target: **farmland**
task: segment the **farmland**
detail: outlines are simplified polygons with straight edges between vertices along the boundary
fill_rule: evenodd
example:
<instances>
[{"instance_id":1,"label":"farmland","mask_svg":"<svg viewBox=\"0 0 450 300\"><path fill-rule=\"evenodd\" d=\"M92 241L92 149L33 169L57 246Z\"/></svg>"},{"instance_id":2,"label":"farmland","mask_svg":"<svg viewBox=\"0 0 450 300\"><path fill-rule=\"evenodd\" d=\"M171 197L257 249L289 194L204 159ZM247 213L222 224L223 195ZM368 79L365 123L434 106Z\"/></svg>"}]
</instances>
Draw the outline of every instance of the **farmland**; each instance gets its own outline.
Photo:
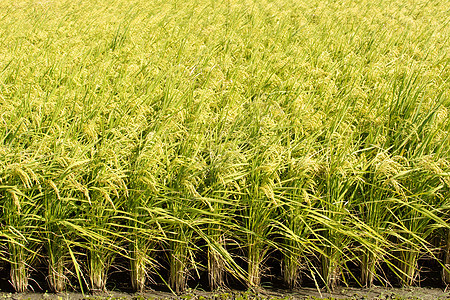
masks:
<instances>
[{"instance_id":1,"label":"farmland","mask_svg":"<svg viewBox=\"0 0 450 300\"><path fill-rule=\"evenodd\" d=\"M450 163L450 13L447 1L397 0L240 0L215 1L211 0L78 0L18 1L0 0L0 271L7 275L14 291L22 292L33 286L35 270L45 268L45 279L52 292L71 290L104 291L114 270L121 269L133 290L142 291L155 283L161 283L177 294L197 285L202 277L212 291L233 283L257 290L263 283L280 279L286 289L308 284L332 290L340 286L419 285L424 261L439 268L444 283L450 284L450 235L449 231Z\"/></svg>"}]
</instances>

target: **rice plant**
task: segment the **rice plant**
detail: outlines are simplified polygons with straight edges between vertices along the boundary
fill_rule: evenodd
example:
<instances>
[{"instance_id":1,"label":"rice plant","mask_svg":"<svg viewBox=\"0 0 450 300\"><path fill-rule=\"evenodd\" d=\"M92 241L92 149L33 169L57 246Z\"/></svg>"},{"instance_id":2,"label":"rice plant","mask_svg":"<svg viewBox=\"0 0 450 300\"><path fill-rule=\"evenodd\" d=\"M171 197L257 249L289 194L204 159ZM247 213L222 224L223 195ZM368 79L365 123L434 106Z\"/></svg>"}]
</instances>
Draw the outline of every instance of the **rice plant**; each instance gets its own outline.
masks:
<instances>
[{"instance_id":1,"label":"rice plant","mask_svg":"<svg viewBox=\"0 0 450 300\"><path fill-rule=\"evenodd\" d=\"M29 284L29 278L34 263L37 259L39 254L40 242L38 237L41 220L39 214L41 207L39 200L40 191L32 188L32 181L40 180L31 168L30 161L23 160L21 164L17 163L10 164L8 168L3 171L2 178L6 185L2 187L2 192L1 201L3 225L2 236L3 241L7 246L8 255L5 259L9 262L11 267L10 274L10 281L15 291L20 292L24 292L28 290Z\"/></svg>"}]
</instances>

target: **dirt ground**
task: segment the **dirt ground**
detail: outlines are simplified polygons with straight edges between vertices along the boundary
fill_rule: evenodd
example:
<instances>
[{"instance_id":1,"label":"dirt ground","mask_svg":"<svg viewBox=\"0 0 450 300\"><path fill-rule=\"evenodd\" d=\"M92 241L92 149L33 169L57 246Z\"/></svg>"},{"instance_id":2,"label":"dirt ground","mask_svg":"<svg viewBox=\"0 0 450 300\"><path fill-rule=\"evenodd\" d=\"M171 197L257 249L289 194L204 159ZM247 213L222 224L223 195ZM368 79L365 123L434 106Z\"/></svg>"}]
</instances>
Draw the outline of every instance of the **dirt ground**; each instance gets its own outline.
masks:
<instances>
[{"instance_id":1,"label":"dirt ground","mask_svg":"<svg viewBox=\"0 0 450 300\"><path fill-rule=\"evenodd\" d=\"M45 299L48 300L64 300L68 299L72 300L91 299L96 300L105 299L121 299L125 300L132 299L138 300L151 299L164 299L171 300L175 299L192 300L205 300L209 299L220 300L224 300L277 299L321 299L325 298L334 299L348 299L367 300L371 299L396 300L416 299L427 300L439 300L450 299L450 292L441 289L412 287L406 288L393 288L375 287L370 289L350 288L343 288L333 293L329 293L312 288L304 288L293 291L273 290L263 290L256 295L247 293L240 291L228 291L217 293L212 292L192 291L178 297L170 293L149 291L144 293L136 294L132 294L117 292L111 292L95 295L83 295L79 293L63 293L59 294L39 293L26 293L22 294L0 293L0 299L29 300Z\"/></svg>"}]
</instances>

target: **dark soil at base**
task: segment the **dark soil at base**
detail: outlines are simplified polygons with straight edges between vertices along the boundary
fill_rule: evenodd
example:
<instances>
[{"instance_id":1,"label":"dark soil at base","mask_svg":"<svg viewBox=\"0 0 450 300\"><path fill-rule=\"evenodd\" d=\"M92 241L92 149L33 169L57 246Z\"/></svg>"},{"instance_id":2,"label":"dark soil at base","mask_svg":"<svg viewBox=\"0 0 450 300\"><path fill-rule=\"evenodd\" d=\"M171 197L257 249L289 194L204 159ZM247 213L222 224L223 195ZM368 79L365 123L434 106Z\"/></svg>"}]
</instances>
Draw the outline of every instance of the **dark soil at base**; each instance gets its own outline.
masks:
<instances>
[{"instance_id":1,"label":"dark soil at base","mask_svg":"<svg viewBox=\"0 0 450 300\"><path fill-rule=\"evenodd\" d=\"M171 300L175 299L192 300L228 300L299 299L350 299L367 300L371 299L396 300L416 299L427 300L439 300L450 299L450 293L441 280L441 274L442 268L436 260L425 259L419 261L419 273L416 283L423 287L409 287L401 288L395 285L394 276L390 276L395 287L390 288L377 286L369 289L365 288L358 288L356 282L348 281L349 287L341 287L332 293L327 292L327 290L316 288L313 280L305 276L302 283L302 287L294 290L288 290L283 286L279 260L276 256L272 256L274 261L267 261L267 269L261 283L263 288L256 293L245 291L246 287L243 283L232 278L227 278L227 284L232 288L219 291L208 291L208 283L206 272L201 272L200 277L189 281L190 289L184 294L176 296L172 293L161 279L149 284L149 289L143 293L133 293L131 289L131 279L128 271L129 267L126 260L118 260L118 264L108 274L107 293L83 294L79 292L51 293L46 279L48 271L44 265L33 270L29 284L29 289L35 292L23 293L14 293L12 286L9 281L9 268L7 264L0 263L0 299L24 299L35 300L40 299L57 300L72 299L76 300L87 299L134 299L138 300L151 299L166 299ZM161 277L168 277L166 268L162 267ZM380 281L375 283L380 286ZM353 266L348 266L350 270ZM73 282L75 287L77 282ZM83 290L87 290L86 285Z\"/></svg>"},{"instance_id":2,"label":"dark soil at base","mask_svg":"<svg viewBox=\"0 0 450 300\"><path fill-rule=\"evenodd\" d=\"M133 294L113 291L92 295L84 295L80 293L61 293L57 294L45 293L6 293L0 292L0 299L35 300L39 299L56 300L63 300L68 299L72 300L93 299L97 300L104 299L142 300L147 299L164 299L171 300L175 299L192 300L235 300L292 299L348 299L367 300L371 299L396 300L417 299L426 300L439 300L450 299L450 292L441 289L413 287L407 288L393 288L375 287L370 289L352 288L341 288L334 292L330 293L312 288L302 288L291 291L271 289L262 290L257 293L252 293L237 291L208 292L193 290L179 296L166 292L147 291L143 293L139 293Z\"/></svg>"}]
</instances>

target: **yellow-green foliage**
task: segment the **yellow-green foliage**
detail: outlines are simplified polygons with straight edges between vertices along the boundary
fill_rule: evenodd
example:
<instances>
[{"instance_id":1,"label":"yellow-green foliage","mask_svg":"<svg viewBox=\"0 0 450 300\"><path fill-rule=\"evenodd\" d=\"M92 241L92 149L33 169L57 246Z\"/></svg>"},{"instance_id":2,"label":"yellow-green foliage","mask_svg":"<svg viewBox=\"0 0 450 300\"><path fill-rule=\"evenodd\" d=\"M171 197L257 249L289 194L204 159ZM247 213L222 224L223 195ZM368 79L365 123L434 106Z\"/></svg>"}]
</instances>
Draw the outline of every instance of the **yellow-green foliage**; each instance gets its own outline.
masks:
<instances>
[{"instance_id":1,"label":"yellow-green foliage","mask_svg":"<svg viewBox=\"0 0 450 300\"><path fill-rule=\"evenodd\" d=\"M131 260L132 288L142 291L150 280L161 280L160 257L165 258L170 274L163 279L176 293L187 288L187 279L207 269L212 288L225 284L225 276L235 276L253 288L259 286L266 259L275 248L282 254L283 277L288 286L298 286L304 273L330 289L352 277L364 286L389 280L379 270L382 261L406 285L414 284L420 256L434 257L438 250L436 240L446 236L449 189L450 35L448 1L402 0L225 0L80 0L0 1L0 188L2 259L11 264L11 281L16 291L26 290L31 267L39 260L49 266L49 283L54 292L63 290L77 283L92 290L105 289L108 271L119 255ZM349 261L359 264L362 273L352 274L345 270ZM208 265L199 265L202 256Z\"/></svg>"}]
</instances>

